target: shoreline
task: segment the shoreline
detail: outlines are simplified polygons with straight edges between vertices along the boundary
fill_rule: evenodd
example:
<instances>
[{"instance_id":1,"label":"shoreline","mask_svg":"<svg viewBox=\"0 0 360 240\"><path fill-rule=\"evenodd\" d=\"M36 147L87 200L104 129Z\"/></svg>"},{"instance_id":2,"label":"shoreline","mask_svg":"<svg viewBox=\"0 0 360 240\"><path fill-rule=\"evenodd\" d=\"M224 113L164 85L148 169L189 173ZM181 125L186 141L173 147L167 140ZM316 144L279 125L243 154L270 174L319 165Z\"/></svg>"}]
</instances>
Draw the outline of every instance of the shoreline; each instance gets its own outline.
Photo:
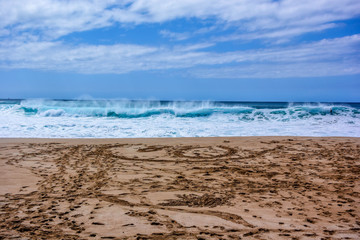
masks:
<instances>
[{"instance_id":1,"label":"shoreline","mask_svg":"<svg viewBox=\"0 0 360 240\"><path fill-rule=\"evenodd\" d=\"M270 239L308 238L358 239L360 226L360 182L358 178L360 171L360 137L293 137L289 136L269 137L248 137L146 138L97 139L91 138L65 139L61 138L0 138L0 238L101 239L234 239L240 238L245 239L261 238Z\"/></svg>"},{"instance_id":2,"label":"shoreline","mask_svg":"<svg viewBox=\"0 0 360 240\"><path fill-rule=\"evenodd\" d=\"M88 141L92 142L103 141L108 142L125 141L129 140L130 142L137 141L145 141L168 140L172 141L173 139L180 140L193 140L197 139L201 140L201 139L205 140L216 139L222 140L233 139L263 139L261 138L270 139L328 139L332 138L339 139L360 139L360 137L352 136L294 136L288 135L290 136L222 136L200 137L152 137L136 138L132 137L124 138L96 138L98 137L90 138L44 138L40 138L28 137L30 138L22 137L0 137L0 143L17 142L21 143L22 142L33 142L40 141L38 142L54 141L58 142L79 141Z\"/></svg>"}]
</instances>

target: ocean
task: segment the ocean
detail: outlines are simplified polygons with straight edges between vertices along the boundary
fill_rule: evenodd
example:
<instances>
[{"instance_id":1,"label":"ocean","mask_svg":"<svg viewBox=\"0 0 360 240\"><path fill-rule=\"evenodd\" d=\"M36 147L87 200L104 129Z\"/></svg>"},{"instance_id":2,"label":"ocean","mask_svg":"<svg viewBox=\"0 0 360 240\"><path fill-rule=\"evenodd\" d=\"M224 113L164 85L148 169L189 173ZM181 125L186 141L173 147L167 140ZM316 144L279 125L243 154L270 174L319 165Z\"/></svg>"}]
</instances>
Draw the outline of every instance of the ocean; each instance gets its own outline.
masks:
<instances>
[{"instance_id":1,"label":"ocean","mask_svg":"<svg viewBox=\"0 0 360 240\"><path fill-rule=\"evenodd\" d=\"M30 99L26 100L0 100L0 137L5 138L137 138L164 137L202 137L225 136L339 136L360 137L360 103L308 103L268 102L224 102L202 101L161 101L103 100L55 100Z\"/></svg>"}]
</instances>

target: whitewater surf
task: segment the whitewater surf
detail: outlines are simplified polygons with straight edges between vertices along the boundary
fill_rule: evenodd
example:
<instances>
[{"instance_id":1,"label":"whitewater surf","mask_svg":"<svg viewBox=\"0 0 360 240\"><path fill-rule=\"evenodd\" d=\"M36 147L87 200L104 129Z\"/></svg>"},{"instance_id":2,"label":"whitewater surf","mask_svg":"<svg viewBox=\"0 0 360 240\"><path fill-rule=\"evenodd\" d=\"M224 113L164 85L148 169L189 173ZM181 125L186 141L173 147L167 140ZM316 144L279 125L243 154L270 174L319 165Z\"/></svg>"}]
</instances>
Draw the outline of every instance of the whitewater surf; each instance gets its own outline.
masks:
<instances>
[{"instance_id":1,"label":"whitewater surf","mask_svg":"<svg viewBox=\"0 0 360 240\"><path fill-rule=\"evenodd\" d=\"M0 100L0 137L57 138L120 138L143 137L200 137L223 136L339 136L360 137L360 103L298 103L276 102L220 102L198 101L141 101L119 100L49 100L33 99L31 100Z\"/></svg>"}]
</instances>

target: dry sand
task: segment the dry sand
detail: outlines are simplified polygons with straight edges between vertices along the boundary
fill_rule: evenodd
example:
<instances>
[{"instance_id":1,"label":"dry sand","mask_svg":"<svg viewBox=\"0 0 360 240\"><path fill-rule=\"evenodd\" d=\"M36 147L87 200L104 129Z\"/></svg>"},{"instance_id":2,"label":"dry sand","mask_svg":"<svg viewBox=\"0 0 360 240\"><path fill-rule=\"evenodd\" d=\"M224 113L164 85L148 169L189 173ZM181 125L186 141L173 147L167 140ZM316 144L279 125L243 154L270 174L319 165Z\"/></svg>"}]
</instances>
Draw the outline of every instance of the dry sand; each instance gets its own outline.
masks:
<instances>
[{"instance_id":1,"label":"dry sand","mask_svg":"<svg viewBox=\"0 0 360 240\"><path fill-rule=\"evenodd\" d=\"M360 239L360 138L257 137L238 138L192 138L156 139L0 139L0 239L346 239Z\"/></svg>"}]
</instances>

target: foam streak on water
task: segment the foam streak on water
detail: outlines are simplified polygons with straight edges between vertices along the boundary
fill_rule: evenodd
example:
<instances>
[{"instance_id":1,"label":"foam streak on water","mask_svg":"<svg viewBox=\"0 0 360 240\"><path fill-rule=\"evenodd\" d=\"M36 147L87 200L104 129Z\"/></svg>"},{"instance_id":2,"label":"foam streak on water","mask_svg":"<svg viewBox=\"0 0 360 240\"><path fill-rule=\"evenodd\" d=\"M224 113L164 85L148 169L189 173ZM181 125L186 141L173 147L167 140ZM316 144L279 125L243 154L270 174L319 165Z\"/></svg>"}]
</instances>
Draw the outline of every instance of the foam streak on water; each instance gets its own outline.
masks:
<instances>
[{"instance_id":1,"label":"foam streak on water","mask_svg":"<svg viewBox=\"0 0 360 240\"><path fill-rule=\"evenodd\" d=\"M147 137L197 137L220 136L345 136L360 137L360 103L281 103L257 102L188 102L154 101L97 100L92 101L68 100L0 100L0 137L63 138L124 138Z\"/></svg>"}]
</instances>

